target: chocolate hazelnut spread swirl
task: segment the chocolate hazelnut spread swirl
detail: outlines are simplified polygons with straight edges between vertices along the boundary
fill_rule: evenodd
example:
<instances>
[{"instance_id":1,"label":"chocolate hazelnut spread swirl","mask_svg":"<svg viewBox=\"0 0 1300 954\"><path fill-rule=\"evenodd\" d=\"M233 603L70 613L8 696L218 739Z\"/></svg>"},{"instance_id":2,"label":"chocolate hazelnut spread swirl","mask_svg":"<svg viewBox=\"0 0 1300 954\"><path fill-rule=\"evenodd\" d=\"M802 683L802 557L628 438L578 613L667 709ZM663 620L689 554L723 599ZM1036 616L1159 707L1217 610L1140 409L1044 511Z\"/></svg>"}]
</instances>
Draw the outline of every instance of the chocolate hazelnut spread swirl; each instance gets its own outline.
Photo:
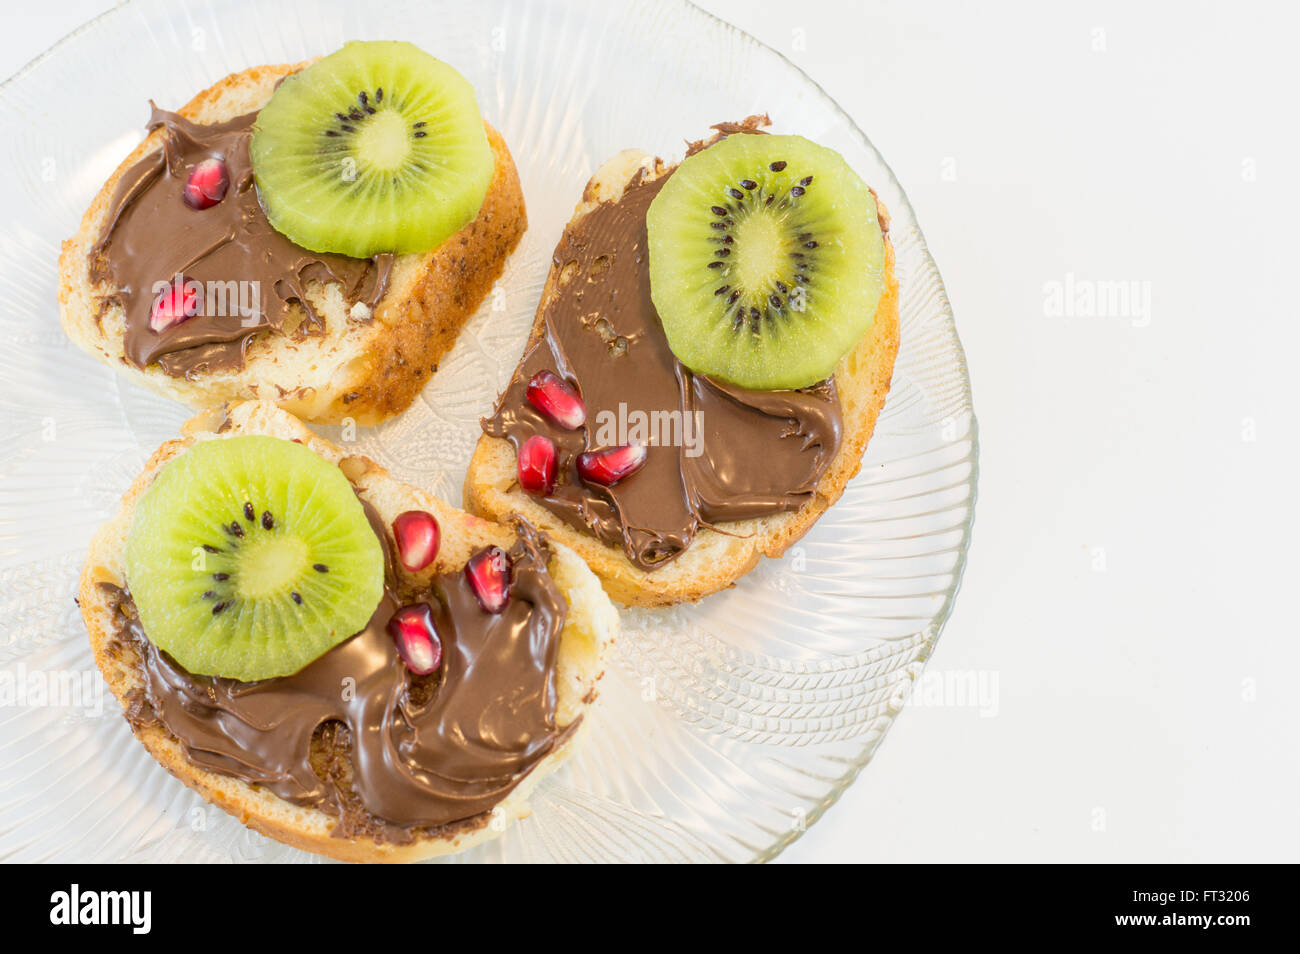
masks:
<instances>
[{"instance_id":1,"label":"chocolate hazelnut spread swirl","mask_svg":"<svg viewBox=\"0 0 1300 954\"><path fill-rule=\"evenodd\" d=\"M314 333L325 328L304 292L308 282L339 283L350 306L360 301L372 309L386 292L393 256L385 253L368 260L307 251L272 229L258 200L249 151L255 112L213 125L200 125L154 106L148 129L163 129L163 148L147 155L124 173L111 200L103 233L91 252L91 279L112 286L106 301L120 303L125 315L124 355L139 369L155 362L169 375L190 377L204 372L241 369L250 336L267 328L279 333ZM160 283L193 282L200 291L194 316L157 332L149 326ZM225 197L210 207L196 210L184 201L184 191L191 169L206 159L223 160L230 181ZM302 309L303 320L296 323L295 305Z\"/></svg>"},{"instance_id":2,"label":"chocolate hazelnut spread swirl","mask_svg":"<svg viewBox=\"0 0 1300 954\"><path fill-rule=\"evenodd\" d=\"M400 604L391 570L385 595L366 628L291 676L249 683L188 673L146 638L128 592L104 583L117 600L118 640L136 649L143 688L128 708L128 718L140 725L159 723L178 739L193 765L265 787L287 801L341 815L348 800L357 800L373 818L399 828L447 826L483 814L504 798L576 725L556 727L556 656L568 605L546 570L547 552L543 537L521 520L512 553L513 575L510 604L498 615L482 610L462 573L438 575L430 589L405 601L428 601L443 647L442 664L432 676L414 676L404 665L385 626ZM318 769L313 738L325 725L344 726L350 741L350 782L345 793L333 775ZM388 553L389 545L383 523L367 504L367 512Z\"/></svg>"},{"instance_id":3,"label":"chocolate hazelnut spread swirl","mask_svg":"<svg viewBox=\"0 0 1300 954\"><path fill-rule=\"evenodd\" d=\"M631 562L646 571L664 565L686 550L702 526L796 510L808 502L839 449L842 437L841 409L833 378L803 390L750 391L686 370L671 352L650 295L645 212L669 176L645 182L639 172L619 200L602 202L564 232L551 263L554 296L543 307L543 322L491 417L482 422L486 435L509 439L517 449L534 433L551 437L558 450L558 478L554 492L539 501L566 522L625 552ZM645 466L611 487L587 485L578 475L576 459L583 451L603 448L598 420L627 418L631 412L680 423L683 438L689 428L699 428L693 447L685 440L648 443ZM551 370L576 386L586 406L587 421L579 431L564 430L536 411L526 398L527 382L541 370Z\"/></svg>"}]
</instances>

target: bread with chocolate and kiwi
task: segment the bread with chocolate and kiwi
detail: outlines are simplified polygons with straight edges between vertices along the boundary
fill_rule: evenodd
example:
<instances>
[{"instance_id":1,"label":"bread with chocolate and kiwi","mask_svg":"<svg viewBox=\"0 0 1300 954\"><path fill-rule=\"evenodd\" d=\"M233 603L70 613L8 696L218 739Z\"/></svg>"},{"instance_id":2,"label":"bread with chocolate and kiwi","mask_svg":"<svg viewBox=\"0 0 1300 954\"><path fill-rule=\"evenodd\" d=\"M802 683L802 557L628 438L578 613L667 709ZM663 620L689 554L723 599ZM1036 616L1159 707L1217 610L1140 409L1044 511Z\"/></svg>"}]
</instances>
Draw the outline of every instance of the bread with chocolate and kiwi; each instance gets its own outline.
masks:
<instances>
[{"instance_id":1,"label":"bread with chocolate and kiwi","mask_svg":"<svg viewBox=\"0 0 1300 954\"><path fill-rule=\"evenodd\" d=\"M878 219L879 295L869 327L837 364L831 377L810 387L753 391L687 371L670 349L651 298L645 219L650 205L677 167L632 149L608 160L591 179L557 247L523 359L485 426L467 472L464 495L469 510L494 519L515 511L576 551L599 575L609 595L623 604L655 606L696 600L733 584L764 556L780 556L839 498L858 469L889 389L899 341L898 291L886 209L869 189L859 193ZM680 411L681 438L695 422L703 452L651 446L640 470L610 487L594 487L582 477L583 448L624 444L625 438L598 435L601 415L614 424L634 413L666 410ZM552 371L576 383L585 407L585 425L575 428L542 419L527 397L530 383ZM526 493L520 478L536 471L517 465L517 452L539 431L559 445L558 479L550 491ZM720 124L711 138L691 145L692 156L731 135L759 138L767 117L753 117L740 124ZM744 178L730 189L739 204L756 184ZM726 303L726 285L706 293ZM729 217L731 211L718 206L710 214ZM709 219L715 230L732 219ZM788 176L784 161L771 166Z\"/></svg>"},{"instance_id":2,"label":"bread with chocolate and kiwi","mask_svg":"<svg viewBox=\"0 0 1300 954\"><path fill-rule=\"evenodd\" d=\"M348 861L408 861L456 852L495 836L512 820L525 816L534 787L572 751L584 728L619 620L597 579L570 548L550 542L521 522L512 529L468 514L398 481L367 458L351 456L269 402L251 402L202 413L186 425L183 438L164 443L126 494L116 515L94 536L77 595L97 664L137 737L155 759L187 786L252 828L297 848ZM388 551L397 546L391 527L398 515L415 510L435 516L442 535L433 563L413 573L389 557L385 592L400 600L423 600L452 625L442 629L442 667L434 677L410 676L385 629L383 601L367 628L293 674L252 683L189 675L144 633L127 580L127 540L141 500L164 467L197 445L244 435L262 435L296 442L343 470ZM512 553L514 573L507 610L494 615L479 607L461 568L494 544ZM396 805L406 818L383 817L371 802ZM519 732L526 725L543 726L537 738Z\"/></svg>"},{"instance_id":3,"label":"bread with chocolate and kiwi","mask_svg":"<svg viewBox=\"0 0 1300 954\"><path fill-rule=\"evenodd\" d=\"M525 206L515 165L500 133L485 124L495 170L476 218L430 252L359 259L302 250L269 227L248 174L245 182L232 181L221 205L198 212L183 207L177 176L162 182L176 213L120 239L131 247L118 249L109 239L124 207L137 199L166 141L173 141L181 165L228 148L232 176L247 173L249 126L281 81L309 64L258 66L230 75L197 95L176 114L156 110L152 121L159 124L110 176L86 211L77 234L64 243L60 260L59 299L63 329L78 347L151 390L198 409L244 400L271 400L309 422L374 424L400 413L414 400L503 270L526 227ZM183 228L224 215L249 217L238 233L256 246L240 259L230 247L209 268L222 295L229 295L242 311L225 305L226 318L189 322L160 336L143 327L152 289L120 286L172 281L171 274L156 274ZM254 281L260 318L248 316ZM135 302L130 320L123 302Z\"/></svg>"}]
</instances>

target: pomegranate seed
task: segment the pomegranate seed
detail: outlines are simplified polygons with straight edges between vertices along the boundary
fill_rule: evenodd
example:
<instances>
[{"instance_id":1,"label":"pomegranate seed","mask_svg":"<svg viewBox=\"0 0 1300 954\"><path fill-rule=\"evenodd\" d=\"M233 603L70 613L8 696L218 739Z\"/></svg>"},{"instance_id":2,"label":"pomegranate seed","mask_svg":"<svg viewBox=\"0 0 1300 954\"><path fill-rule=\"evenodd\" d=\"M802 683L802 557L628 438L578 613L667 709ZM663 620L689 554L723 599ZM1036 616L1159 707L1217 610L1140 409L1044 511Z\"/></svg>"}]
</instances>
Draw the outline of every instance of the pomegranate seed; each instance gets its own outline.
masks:
<instances>
[{"instance_id":1,"label":"pomegranate seed","mask_svg":"<svg viewBox=\"0 0 1300 954\"><path fill-rule=\"evenodd\" d=\"M554 443L545 435L534 435L527 439L519 449L517 467L520 486L526 493L543 496L552 492L555 485L557 469L557 452Z\"/></svg>"},{"instance_id":2,"label":"pomegranate seed","mask_svg":"<svg viewBox=\"0 0 1300 954\"><path fill-rule=\"evenodd\" d=\"M177 280L155 300L151 310L149 325L154 332L160 333L196 315L200 308L199 287L197 282L184 282Z\"/></svg>"},{"instance_id":3,"label":"pomegranate seed","mask_svg":"<svg viewBox=\"0 0 1300 954\"><path fill-rule=\"evenodd\" d=\"M401 513L393 522L392 527L397 546L400 562L408 571L417 572L429 566L436 557L440 546L440 527L435 517L424 511L412 510Z\"/></svg>"},{"instance_id":4,"label":"pomegranate seed","mask_svg":"<svg viewBox=\"0 0 1300 954\"><path fill-rule=\"evenodd\" d=\"M648 451L644 445L634 443L600 451L590 451L580 454L577 459L577 469L583 480L604 486L611 486L640 469L646 461Z\"/></svg>"},{"instance_id":5,"label":"pomegranate seed","mask_svg":"<svg viewBox=\"0 0 1300 954\"><path fill-rule=\"evenodd\" d=\"M440 665L442 657L442 643L434 627L431 609L426 602L401 607L388 621L387 628L405 665L414 673L424 675L434 672Z\"/></svg>"},{"instance_id":6,"label":"pomegranate seed","mask_svg":"<svg viewBox=\"0 0 1300 954\"><path fill-rule=\"evenodd\" d=\"M574 430L582 426L586 418L585 405L574 389L557 375L549 370L544 370L536 373L530 380L526 390L526 397L535 408L563 428Z\"/></svg>"},{"instance_id":7,"label":"pomegranate seed","mask_svg":"<svg viewBox=\"0 0 1300 954\"><path fill-rule=\"evenodd\" d=\"M191 170L184 189L184 201L192 208L199 210L207 209L221 202L229 188L229 178L225 162L217 158L210 158L199 163Z\"/></svg>"},{"instance_id":8,"label":"pomegranate seed","mask_svg":"<svg viewBox=\"0 0 1300 954\"><path fill-rule=\"evenodd\" d=\"M465 575L477 599L484 610L490 613L500 613L508 602L512 578L512 568L509 557L500 547L490 546L472 556L465 567Z\"/></svg>"}]
</instances>

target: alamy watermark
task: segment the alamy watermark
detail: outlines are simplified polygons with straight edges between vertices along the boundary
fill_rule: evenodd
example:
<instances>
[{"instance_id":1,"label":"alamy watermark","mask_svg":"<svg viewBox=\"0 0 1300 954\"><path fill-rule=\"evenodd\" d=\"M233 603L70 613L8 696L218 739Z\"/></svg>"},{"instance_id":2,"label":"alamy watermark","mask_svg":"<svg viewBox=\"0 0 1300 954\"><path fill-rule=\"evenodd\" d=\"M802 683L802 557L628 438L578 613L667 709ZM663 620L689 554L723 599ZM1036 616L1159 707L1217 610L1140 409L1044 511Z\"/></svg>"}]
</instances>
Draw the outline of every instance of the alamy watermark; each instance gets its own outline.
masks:
<instances>
[{"instance_id":1,"label":"alamy watermark","mask_svg":"<svg viewBox=\"0 0 1300 954\"><path fill-rule=\"evenodd\" d=\"M151 289L156 302L167 296L183 314L184 319L198 316L211 317L239 317L242 326L251 327L260 323L262 314L260 281L228 281L210 280L206 282L178 278L173 281L157 281Z\"/></svg>"},{"instance_id":2,"label":"alamy watermark","mask_svg":"<svg viewBox=\"0 0 1300 954\"><path fill-rule=\"evenodd\" d=\"M61 926L90 925L94 926L109 925L129 926L136 935L151 933L151 892L147 890L83 890L79 884L73 883L67 891L57 891L51 894L49 920L52 925Z\"/></svg>"},{"instance_id":3,"label":"alamy watermark","mask_svg":"<svg viewBox=\"0 0 1300 954\"><path fill-rule=\"evenodd\" d=\"M900 685L891 702L900 707L905 703L907 707L964 708L976 709L981 718L997 717L1000 709L999 672L992 670L931 670L926 671L914 681L907 681Z\"/></svg>"},{"instance_id":4,"label":"alamy watermark","mask_svg":"<svg viewBox=\"0 0 1300 954\"><path fill-rule=\"evenodd\" d=\"M703 417L701 411L663 410L645 411L637 409L629 410L626 402L619 402L617 410L601 409L595 416L594 446L611 447L638 444L644 446L673 446L682 448L686 457L697 458L703 453Z\"/></svg>"},{"instance_id":5,"label":"alamy watermark","mask_svg":"<svg viewBox=\"0 0 1300 954\"><path fill-rule=\"evenodd\" d=\"M0 707L61 708L79 710L85 715L98 717L104 713L103 683L96 670L52 670L30 669L22 662L12 669L0 670Z\"/></svg>"},{"instance_id":6,"label":"alamy watermark","mask_svg":"<svg viewBox=\"0 0 1300 954\"><path fill-rule=\"evenodd\" d=\"M1119 318L1128 319L1134 328L1146 327L1151 322L1151 282L1142 280L1092 280L1079 278L1072 272L1067 272L1063 280L1051 280L1043 283L1044 313L1047 317Z\"/></svg>"}]
</instances>

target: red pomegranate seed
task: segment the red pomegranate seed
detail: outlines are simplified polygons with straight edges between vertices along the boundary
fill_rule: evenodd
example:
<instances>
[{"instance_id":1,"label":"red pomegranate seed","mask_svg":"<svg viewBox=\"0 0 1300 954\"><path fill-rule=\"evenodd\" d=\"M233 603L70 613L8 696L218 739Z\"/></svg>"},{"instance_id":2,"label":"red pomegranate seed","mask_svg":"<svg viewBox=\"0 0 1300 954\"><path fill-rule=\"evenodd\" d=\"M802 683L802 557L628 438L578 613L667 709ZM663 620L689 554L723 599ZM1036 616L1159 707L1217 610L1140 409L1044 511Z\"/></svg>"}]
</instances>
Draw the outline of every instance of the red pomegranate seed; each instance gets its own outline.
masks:
<instances>
[{"instance_id":1,"label":"red pomegranate seed","mask_svg":"<svg viewBox=\"0 0 1300 954\"><path fill-rule=\"evenodd\" d=\"M388 621L387 628L405 665L414 673L424 675L431 673L439 668L442 658L442 644L434 626L431 609L426 602L402 607Z\"/></svg>"},{"instance_id":2,"label":"red pomegranate seed","mask_svg":"<svg viewBox=\"0 0 1300 954\"><path fill-rule=\"evenodd\" d=\"M521 487L526 493L543 496L552 492L555 485L557 470L557 452L554 443L545 435L532 435L519 448L517 464L518 478Z\"/></svg>"},{"instance_id":3,"label":"red pomegranate seed","mask_svg":"<svg viewBox=\"0 0 1300 954\"><path fill-rule=\"evenodd\" d=\"M574 430L582 426L586 418L585 405L574 389L557 375L548 369L536 373L530 380L526 390L526 397L533 406L550 419L564 428Z\"/></svg>"},{"instance_id":4,"label":"red pomegranate seed","mask_svg":"<svg viewBox=\"0 0 1300 954\"><path fill-rule=\"evenodd\" d=\"M178 281L174 283L156 299L152 307L149 322L150 329L159 333L192 317L198 313L200 305L199 294L199 286L196 282Z\"/></svg>"},{"instance_id":5,"label":"red pomegranate seed","mask_svg":"<svg viewBox=\"0 0 1300 954\"><path fill-rule=\"evenodd\" d=\"M483 609L490 613L500 613L508 602L512 578L512 568L509 557L500 547L491 546L473 555L465 566L465 575L476 597Z\"/></svg>"},{"instance_id":6,"label":"red pomegranate seed","mask_svg":"<svg viewBox=\"0 0 1300 954\"><path fill-rule=\"evenodd\" d=\"M583 480L604 486L611 486L640 469L647 459L647 448L643 445L634 443L600 451L590 451L580 454L577 459L577 469Z\"/></svg>"},{"instance_id":7,"label":"red pomegranate seed","mask_svg":"<svg viewBox=\"0 0 1300 954\"><path fill-rule=\"evenodd\" d=\"M184 201L192 208L199 210L207 209L221 202L229 188L229 178L225 162L217 158L210 158L199 163L191 170L184 189Z\"/></svg>"},{"instance_id":8,"label":"red pomegranate seed","mask_svg":"<svg viewBox=\"0 0 1300 954\"><path fill-rule=\"evenodd\" d=\"M393 522L392 527L397 546L400 562L408 571L417 572L429 566L436 557L440 546L440 528L435 516L424 511L412 510L401 513Z\"/></svg>"}]
</instances>

